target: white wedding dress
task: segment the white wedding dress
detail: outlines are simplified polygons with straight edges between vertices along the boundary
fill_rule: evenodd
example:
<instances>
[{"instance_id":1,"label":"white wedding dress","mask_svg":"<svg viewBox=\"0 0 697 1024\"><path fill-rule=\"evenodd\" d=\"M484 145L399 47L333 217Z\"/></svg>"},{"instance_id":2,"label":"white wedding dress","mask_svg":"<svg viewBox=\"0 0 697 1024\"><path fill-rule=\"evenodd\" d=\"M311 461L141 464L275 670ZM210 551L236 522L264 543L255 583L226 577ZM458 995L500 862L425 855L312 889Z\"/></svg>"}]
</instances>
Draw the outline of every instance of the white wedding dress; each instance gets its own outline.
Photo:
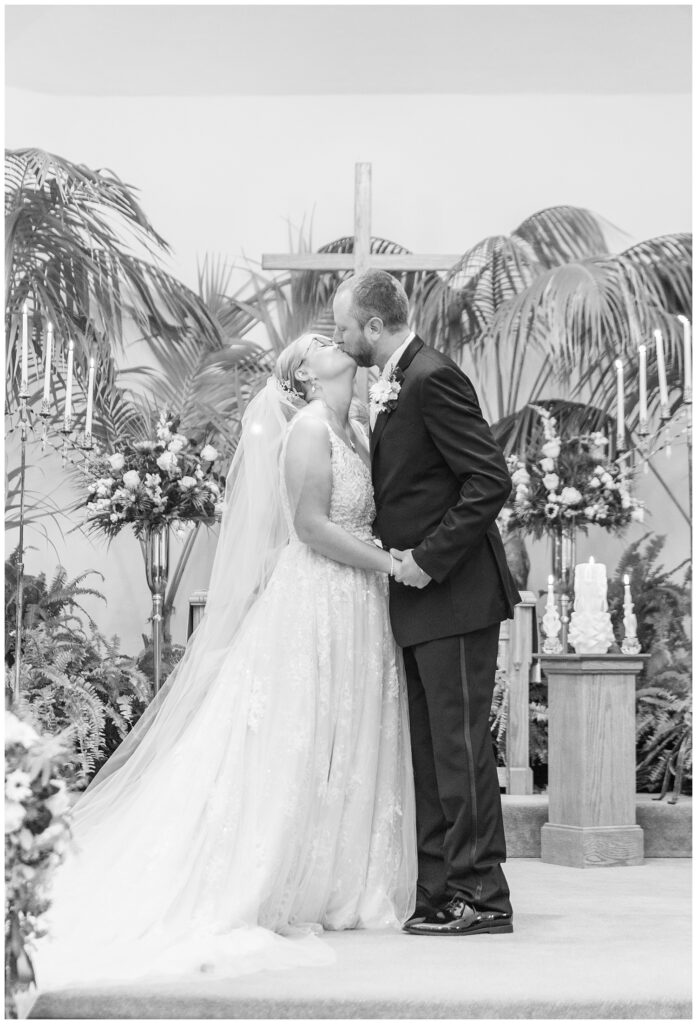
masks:
<instances>
[{"instance_id":1,"label":"white wedding dress","mask_svg":"<svg viewBox=\"0 0 697 1024\"><path fill-rule=\"evenodd\" d=\"M331 949L317 937L323 929L398 927L413 911L416 881L416 842L406 694L388 617L386 576L348 567L315 553L294 534L285 490L280 488L290 536L267 585L246 616L230 647L201 658L201 676L212 679L199 705L169 749L158 749L117 815L109 812L109 790L119 771L77 803L74 824L76 852L57 872L49 918L51 934L39 943L36 962L39 989L142 978L229 977L260 969L332 962ZM368 542L375 512L369 468L328 428L331 439L332 490L330 520Z\"/></svg>"}]
</instances>

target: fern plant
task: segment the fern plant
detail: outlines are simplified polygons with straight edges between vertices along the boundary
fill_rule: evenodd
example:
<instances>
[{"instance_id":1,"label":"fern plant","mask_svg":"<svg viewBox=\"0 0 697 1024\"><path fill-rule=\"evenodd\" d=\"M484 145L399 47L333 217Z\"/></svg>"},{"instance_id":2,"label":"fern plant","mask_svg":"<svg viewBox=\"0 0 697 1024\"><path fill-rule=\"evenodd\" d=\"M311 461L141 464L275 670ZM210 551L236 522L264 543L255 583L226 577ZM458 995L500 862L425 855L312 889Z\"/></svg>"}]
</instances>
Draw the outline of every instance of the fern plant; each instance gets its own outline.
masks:
<instances>
[{"instance_id":1,"label":"fern plant","mask_svg":"<svg viewBox=\"0 0 697 1024\"><path fill-rule=\"evenodd\" d=\"M146 708L150 697L150 683L131 658L120 652L118 638L105 639L92 624L89 634L80 628L70 628L60 621L37 623L25 632L20 682L20 712L28 709L44 730L55 734L70 728L82 780L87 782L119 744Z\"/></svg>"},{"instance_id":2,"label":"fern plant","mask_svg":"<svg viewBox=\"0 0 697 1024\"><path fill-rule=\"evenodd\" d=\"M691 792L692 770L692 693L680 695L658 686L649 686L637 692L637 744L640 757L637 764L637 781L639 788L654 791L660 787L660 793L657 799L661 799L670 791L669 803L675 803L683 790L689 787Z\"/></svg>"},{"instance_id":3,"label":"fern plant","mask_svg":"<svg viewBox=\"0 0 697 1024\"><path fill-rule=\"evenodd\" d=\"M690 647L685 622L691 611L691 571L688 558L669 571L657 561L665 542L665 536L647 533L629 545L620 558L614 577L608 584L608 605L616 637L623 637L624 574L630 575L632 599L637 620L637 635L642 651L650 655L645 672L647 679L654 682L656 675L673 665L677 653ZM684 570L683 579L679 578L680 570ZM689 670L685 679L689 685Z\"/></svg>"},{"instance_id":4,"label":"fern plant","mask_svg":"<svg viewBox=\"0 0 697 1024\"><path fill-rule=\"evenodd\" d=\"M104 595L92 587L84 586L84 581L90 576L96 575L103 581L103 576L95 570L89 570L70 580L64 567L58 566L50 583L43 572L36 576L24 574L22 620L25 627L30 627L38 622L48 622L59 619L66 627L72 622L80 625L82 615L90 625L94 625L93 619L80 603L82 597L93 597L105 601ZM19 550L18 546L5 563L5 661L11 665L14 661L16 614L16 599Z\"/></svg>"}]
</instances>

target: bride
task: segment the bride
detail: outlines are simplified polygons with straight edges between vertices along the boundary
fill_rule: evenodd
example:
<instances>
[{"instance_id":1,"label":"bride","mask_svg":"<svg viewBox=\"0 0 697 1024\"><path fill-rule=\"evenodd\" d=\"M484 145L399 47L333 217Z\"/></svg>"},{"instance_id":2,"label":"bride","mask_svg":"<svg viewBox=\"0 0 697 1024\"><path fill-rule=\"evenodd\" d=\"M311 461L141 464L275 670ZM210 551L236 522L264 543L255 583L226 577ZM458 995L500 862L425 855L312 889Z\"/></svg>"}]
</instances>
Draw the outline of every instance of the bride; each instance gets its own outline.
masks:
<instances>
[{"instance_id":1,"label":"bride","mask_svg":"<svg viewBox=\"0 0 697 1024\"><path fill-rule=\"evenodd\" d=\"M75 850L56 875L47 936L40 942L36 962L39 988L142 977L206 975L227 978L259 969L327 963L333 954L316 936L324 929L400 927L413 910L416 880L416 840L406 697L387 610L387 576L394 568L392 557L374 542L371 530L374 512L366 432L349 417L356 363L325 337L306 334L284 349L266 386L249 405L228 480L226 505L205 614L179 665L138 724L75 805L73 824Z\"/></svg>"}]
</instances>

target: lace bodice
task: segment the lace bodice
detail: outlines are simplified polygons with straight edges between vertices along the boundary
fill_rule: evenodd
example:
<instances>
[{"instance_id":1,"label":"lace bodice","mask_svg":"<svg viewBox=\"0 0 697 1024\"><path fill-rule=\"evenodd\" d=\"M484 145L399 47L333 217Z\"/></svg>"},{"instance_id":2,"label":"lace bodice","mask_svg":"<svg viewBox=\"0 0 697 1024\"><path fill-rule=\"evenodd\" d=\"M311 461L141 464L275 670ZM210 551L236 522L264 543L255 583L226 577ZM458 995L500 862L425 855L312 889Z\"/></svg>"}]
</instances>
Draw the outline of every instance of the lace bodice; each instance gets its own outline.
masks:
<instances>
[{"instance_id":1,"label":"lace bodice","mask_svg":"<svg viewBox=\"0 0 697 1024\"><path fill-rule=\"evenodd\" d=\"M360 539L372 540L372 525L376 514L370 470L359 455L344 443L326 422L326 426L330 437L332 484L329 519ZM291 424L284 440L281 456L281 489L282 503L291 541L297 541L285 483L284 467L286 448L296 418ZM357 424L358 429L363 429Z\"/></svg>"}]
</instances>

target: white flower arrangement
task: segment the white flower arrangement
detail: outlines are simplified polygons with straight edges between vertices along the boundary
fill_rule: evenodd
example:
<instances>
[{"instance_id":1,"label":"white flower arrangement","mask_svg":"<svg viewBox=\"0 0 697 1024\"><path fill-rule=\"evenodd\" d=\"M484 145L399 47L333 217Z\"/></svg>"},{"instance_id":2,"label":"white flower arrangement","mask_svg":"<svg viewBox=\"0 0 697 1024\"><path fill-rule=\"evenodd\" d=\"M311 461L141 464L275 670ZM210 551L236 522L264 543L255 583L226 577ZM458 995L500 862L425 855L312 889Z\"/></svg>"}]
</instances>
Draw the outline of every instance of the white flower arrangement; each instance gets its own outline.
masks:
<instances>
[{"instance_id":1,"label":"white flower arrangement","mask_svg":"<svg viewBox=\"0 0 697 1024\"><path fill-rule=\"evenodd\" d=\"M50 905L50 884L53 873L65 856L70 839L68 816L70 801L65 781L57 774L70 757L60 738L48 735L42 736L28 723L23 721L10 711L5 712L5 833L6 1007L13 1007L15 996L35 982L31 954L33 940L45 933L42 919Z\"/></svg>"},{"instance_id":2,"label":"white flower arrangement","mask_svg":"<svg viewBox=\"0 0 697 1024\"><path fill-rule=\"evenodd\" d=\"M214 470L220 455L213 445L206 443L198 450L190 439L177 431L178 421L162 412L155 428L155 440L120 443L118 451L105 454L96 450L88 464L88 497L85 504L89 524L113 536L125 526L131 526L139 537L149 529L173 522L214 521L220 514L224 478Z\"/></svg>"},{"instance_id":3,"label":"white flower arrangement","mask_svg":"<svg viewBox=\"0 0 697 1024\"><path fill-rule=\"evenodd\" d=\"M619 529L633 521L643 521L644 507L630 492L628 471L621 465L607 458L608 439L601 431L565 438L559 437L556 420L546 409L534 406L541 420L542 430L529 446L524 459L512 454L507 461L514 489L505 506L505 523L507 527L517 527L538 537L549 531L556 532L565 526L577 525L583 530L592 523L611 530Z\"/></svg>"}]
</instances>

